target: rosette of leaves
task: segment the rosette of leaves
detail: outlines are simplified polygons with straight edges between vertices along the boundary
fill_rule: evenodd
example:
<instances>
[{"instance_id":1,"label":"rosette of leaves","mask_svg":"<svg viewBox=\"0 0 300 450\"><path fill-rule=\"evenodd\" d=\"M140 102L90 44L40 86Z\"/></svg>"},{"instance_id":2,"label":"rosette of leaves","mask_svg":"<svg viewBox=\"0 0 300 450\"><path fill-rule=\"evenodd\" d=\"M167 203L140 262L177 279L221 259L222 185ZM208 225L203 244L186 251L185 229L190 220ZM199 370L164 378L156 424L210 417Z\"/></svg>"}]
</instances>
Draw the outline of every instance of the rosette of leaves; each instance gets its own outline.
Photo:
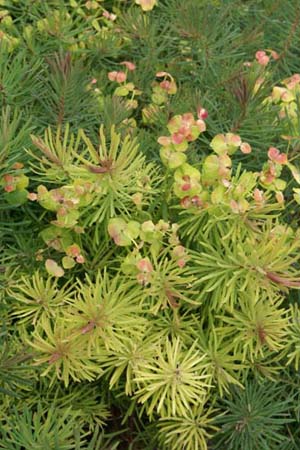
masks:
<instances>
[{"instance_id":1,"label":"rosette of leaves","mask_svg":"<svg viewBox=\"0 0 300 450\"><path fill-rule=\"evenodd\" d=\"M231 342L233 354L240 357L242 362L251 361L252 363L260 357L264 358L271 353L278 354L277 359L280 360L285 356L285 350L288 337L289 311L282 307L283 297L277 296L271 300L268 296L261 294L255 298L255 297L240 293L239 302L235 309L227 315L220 316L222 322L218 331Z\"/></svg>"},{"instance_id":2,"label":"rosette of leaves","mask_svg":"<svg viewBox=\"0 0 300 450\"><path fill-rule=\"evenodd\" d=\"M189 348L186 348L179 338L170 341L168 338L157 347L155 357L145 364L138 370L135 380L140 386L135 395L138 402L143 404L147 413L151 418L155 412L162 417L177 416L185 416L193 405L198 405L205 402L209 386L207 382L208 376L206 372L206 366L204 362L204 356L198 348L196 343Z\"/></svg>"},{"instance_id":3,"label":"rosette of leaves","mask_svg":"<svg viewBox=\"0 0 300 450\"><path fill-rule=\"evenodd\" d=\"M195 339L198 339L199 345L205 355L205 359L207 370L211 384L218 389L221 398L224 394L224 393L229 391L231 385L236 385L242 387L242 382L244 378L243 373L246 365L242 360L242 353L240 348L236 348L230 337L228 338L225 331L222 326L218 326L221 322L214 321L211 315L208 318L206 326L200 323L194 325L193 335Z\"/></svg>"},{"instance_id":4,"label":"rosette of leaves","mask_svg":"<svg viewBox=\"0 0 300 450\"><path fill-rule=\"evenodd\" d=\"M215 239L209 242L202 240L198 251L190 251L193 263L192 273L198 275L194 286L199 286L206 295L210 308L218 309L224 306L231 308L238 304L240 292L249 292L255 300L262 293L266 293L271 302L276 294L282 291L286 292L290 289L299 289L300 274L297 264L299 257L299 240L296 234L288 227L277 224L272 221L266 221L265 225L255 231L249 231L243 227L236 230L235 240L231 234L222 236L222 227L216 234Z\"/></svg>"},{"instance_id":5,"label":"rosette of leaves","mask_svg":"<svg viewBox=\"0 0 300 450\"><path fill-rule=\"evenodd\" d=\"M145 364L150 363L156 355L156 350L158 343L157 335L153 333L153 328L150 327L145 335L134 339L128 334L122 336L122 340L115 343L109 352L109 359L108 376L110 389L114 389L118 388L123 390L127 396L132 396L141 385L135 380L140 370L142 370Z\"/></svg>"},{"instance_id":6,"label":"rosette of leaves","mask_svg":"<svg viewBox=\"0 0 300 450\"><path fill-rule=\"evenodd\" d=\"M149 301L149 310L155 314L159 309L168 307L175 308L179 307L180 305L187 304L197 305L198 303L195 299L196 292L193 289L194 278L189 275L188 269L178 267L177 263L166 257L154 262L154 266L149 287L146 286L143 293L146 305Z\"/></svg>"},{"instance_id":7,"label":"rosette of leaves","mask_svg":"<svg viewBox=\"0 0 300 450\"><path fill-rule=\"evenodd\" d=\"M214 423L214 419L213 417L216 412L211 406L207 409L203 406L193 407L188 411L186 415L182 416L161 418L158 424L159 430L159 439L165 449L183 448L187 450L208 450L208 442L218 429L218 428Z\"/></svg>"},{"instance_id":8,"label":"rosette of leaves","mask_svg":"<svg viewBox=\"0 0 300 450\"><path fill-rule=\"evenodd\" d=\"M217 417L216 422L220 429L216 436L215 442L216 448L221 449L226 448L234 450L238 448L247 450L260 449L268 450L271 448L284 448L284 444L287 444L289 439L285 426L293 421L290 410L293 400L292 396L284 396L284 390L282 385L274 383L268 382L259 383L254 381L248 381L244 389L238 388L234 388L230 397L225 398L220 404L226 413Z\"/></svg>"},{"instance_id":9,"label":"rosette of leaves","mask_svg":"<svg viewBox=\"0 0 300 450\"><path fill-rule=\"evenodd\" d=\"M59 286L57 278L56 279L51 277L45 278L37 271L30 277L22 277L17 285L11 286L8 292L13 300L14 304L12 316L18 318L20 323L29 323L36 325L39 320L43 320L44 317L49 318L55 318L57 315L60 308L65 305L72 295L73 287L68 285Z\"/></svg>"},{"instance_id":10,"label":"rosette of leaves","mask_svg":"<svg viewBox=\"0 0 300 450\"><path fill-rule=\"evenodd\" d=\"M126 270L124 264L123 269L132 281L138 286L140 286L140 299L141 303L146 310L153 314L157 314L161 310L167 308L175 309L185 304L198 305L199 301L196 297L196 292L193 288L193 284L194 278L190 274L188 269L179 267L175 261L165 255L161 257L152 257L151 260L147 257L142 259L140 255L130 254L126 261Z\"/></svg>"},{"instance_id":11,"label":"rosette of leaves","mask_svg":"<svg viewBox=\"0 0 300 450\"><path fill-rule=\"evenodd\" d=\"M81 130L75 140L73 135L69 136L66 129L62 143L59 129L54 140L51 131L46 132L45 139L33 137L33 141L43 153L43 157L38 159L40 164L35 170L40 170L62 186L56 190L38 192L37 201L45 208L63 217L64 223L58 220L56 224L63 227L72 227L79 222L83 226L89 226L95 223L99 226L105 220L118 214L129 216L136 208L135 195L140 194L142 198L141 204L146 205L155 191L154 186L158 179L154 165L150 163L146 164L145 158L139 151L137 141L128 135L121 143L121 137L112 126L109 141L105 136L103 126L99 133L99 144L96 148L90 138ZM62 175L68 184L62 184ZM53 179L58 173L58 178Z\"/></svg>"},{"instance_id":12,"label":"rosette of leaves","mask_svg":"<svg viewBox=\"0 0 300 450\"><path fill-rule=\"evenodd\" d=\"M53 324L49 318L44 318L35 328L28 343L34 350L33 356L36 365L41 366L41 376L49 376L50 386L54 383L56 379L63 381L66 388L71 380L78 381L86 380L91 381L100 376L103 372L94 355L94 358L87 354L87 343L83 336L71 335L71 330L67 327L62 317L58 317ZM100 353L100 349L98 347L97 356L97 360L105 359L105 352Z\"/></svg>"},{"instance_id":13,"label":"rosette of leaves","mask_svg":"<svg viewBox=\"0 0 300 450\"><path fill-rule=\"evenodd\" d=\"M110 277L106 270L102 273L99 272L94 280L87 276L85 282L78 280L77 291L73 299L68 300L69 307L63 315L65 324L69 327L70 334L81 340L87 355L97 354L99 350L101 356L102 348L107 350L118 346L119 341L122 342L123 336L127 334L132 339L136 340L142 333L143 328L147 325L147 320L143 317L142 310L140 306L140 290L136 288L121 275L117 273L114 277Z\"/></svg>"},{"instance_id":14,"label":"rosette of leaves","mask_svg":"<svg viewBox=\"0 0 300 450\"><path fill-rule=\"evenodd\" d=\"M139 194L143 194L142 204L146 204L154 193L154 186L158 179L156 174L157 170L153 164L145 162L145 158L139 151L138 142L127 135L121 144L121 135L116 133L112 126L109 147L105 137L103 128L101 126L99 136L100 140L98 150L94 147L90 139L82 132L82 138L86 145L86 152L77 159L85 165L88 179L93 179L97 190L99 186L98 196L91 205L97 210L91 220L87 220L87 224L102 222L104 218L115 216L118 212L125 216L135 209L134 195Z\"/></svg>"}]
</instances>

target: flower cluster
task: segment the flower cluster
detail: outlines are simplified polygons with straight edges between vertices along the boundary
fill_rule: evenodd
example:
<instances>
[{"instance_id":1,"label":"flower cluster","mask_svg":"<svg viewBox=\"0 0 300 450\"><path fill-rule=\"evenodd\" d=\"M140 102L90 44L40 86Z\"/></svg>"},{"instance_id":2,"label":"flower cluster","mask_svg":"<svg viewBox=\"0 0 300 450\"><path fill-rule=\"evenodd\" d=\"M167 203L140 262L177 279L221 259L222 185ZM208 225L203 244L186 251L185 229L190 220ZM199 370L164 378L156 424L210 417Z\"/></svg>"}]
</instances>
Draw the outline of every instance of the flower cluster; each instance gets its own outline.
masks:
<instances>
[{"instance_id":1,"label":"flower cluster","mask_svg":"<svg viewBox=\"0 0 300 450\"><path fill-rule=\"evenodd\" d=\"M300 93L300 74L295 74L290 77L282 81L282 86L276 86L273 88L271 96L266 101L280 106L279 115L280 119L288 118L292 121L297 121L297 112L298 108L297 103L297 97Z\"/></svg>"},{"instance_id":2,"label":"flower cluster","mask_svg":"<svg viewBox=\"0 0 300 450\"><path fill-rule=\"evenodd\" d=\"M134 247L122 261L121 268L124 274L144 288L144 294L146 299L153 298L152 311L156 312L162 307L177 307L178 305L174 298L186 300L180 286L186 282L185 266L189 258L187 250L180 242L178 235L178 225L169 223L161 220L156 224L150 220L140 223L133 221L126 221L121 218L114 218L109 221L108 232L111 237L118 246Z\"/></svg>"},{"instance_id":3,"label":"flower cluster","mask_svg":"<svg viewBox=\"0 0 300 450\"><path fill-rule=\"evenodd\" d=\"M37 200L40 205L44 208L50 211L56 212L56 219L51 222L58 227L67 228L73 228L77 225L80 214L80 209L92 202L95 185L91 182L87 182L83 180L76 180L73 185L68 185L58 188L49 190L43 185L38 185L37 194L31 194L29 198L32 200Z\"/></svg>"},{"instance_id":4,"label":"flower cluster","mask_svg":"<svg viewBox=\"0 0 300 450\"><path fill-rule=\"evenodd\" d=\"M160 151L160 155L163 163L172 170L178 168L185 163L186 159L185 151L187 150L189 142L195 141L199 137L200 133L206 130L206 126L204 120L200 118L195 119L193 113L186 113L182 115L176 115L170 120L167 126L170 136L163 136L159 137L158 142L162 147ZM202 110L201 114L203 114Z\"/></svg>"},{"instance_id":5,"label":"flower cluster","mask_svg":"<svg viewBox=\"0 0 300 450\"><path fill-rule=\"evenodd\" d=\"M160 81L154 81L152 84L152 88L151 103L143 108L142 111L143 120L145 124L150 124L155 123L157 114L164 109L164 108L168 103L170 99L170 96L175 95L177 91L177 87L176 82L172 75L168 72L164 71L156 72L156 78L160 78Z\"/></svg>"},{"instance_id":6,"label":"flower cluster","mask_svg":"<svg viewBox=\"0 0 300 450\"><path fill-rule=\"evenodd\" d=\"M119 64L125 66L125 70L115 71L110 71L108 74L108 78L111 82L115 82L119 85L114 91L114 95L120 97L125 97L130 96L127 100L126 105L129 109L133 109L137 108L138 104L135 98L135 96L141 95L141 91L135 87L134 83L130 82L127 82L128 73L136 70L136 66L133 62L129 61L124 61Z\"/></svg>"},{"instance_id":7,"label":"flower cluster","mask_svg":"<svg viewBox=\"0 0 300 450\"><path fill-rule=\"evenodd\" d=\"M162 136L157 141L163 146L160 151L162 162L170 169L174 170L173 192L180 201L181 207L185 209L198 210L206 209L212 206L222 205L227 207L235 214L243 214L249 210L262 208L266 203L268 196L268 192L275 192L276 203L283 203L284 197L282 192L286 186L286 182L280 176L284 166L288 166L295 174L297 169L289 163L286 154L281 152L275 147L271 147L268 152L268 160L263 166L261 173L247 172L242 173L238 176L232 175L232 157L238 150L245 155L252 152L251 144L243 141L240 136L231 132L216 135L211 141L210 146L214 153L205 157L200 169L187 163L186 151L190 142L194 141L205 128L205 124L202 118L206 118L208 113L202 107L198 111L198 120L194 119L193 114L189 113L173 117L168 124L168 129L172 135ZM263 188L265 192L259 188Z\"/></svg>"},{"instance_id":8,"label":"flower cluster","mask_svg":"<svg viewBox=\"0 0 300 450\"><path fill-rule=\"evenodd\" d=\"M286 182L280 178L283 166L288 164L287 154L281 153L278 149L274 147L270 147L268 151L268 161L264 164L263 169L260 175L260 183L265 187L270 190L274 190L276 193L276 197L280 203L283 201L283 196L282 192L286 186Z\"/></svg>"},{"instance_id":9,"label":"flower cluster","mask_svg":"<svg viewBox=\"0 0 300 450\"><path fill-rule=\"evenodd\" d=\"M233 155L239 148L242 153L246 154L251 153L251 146L247 143L242 141L240 136L232 133L227 133L225 134L219 134L215 136L211 142L211 148L219 155L226 155L224 154Z\"/></svg>"},{"instance_id":10,"label":"flower cluster","mask_svg":"<svg viewBox=\"0 0 300 450\"><path fill-rule=\"evenodd\" d=\"M12 167L10 173L5 173L0 181L0 184L3 188L6 194L5 197L8 202L13 205L17 205L25 203L27 200L28 193L27 188L29 184L29 179L23 172L24 164L17 161Z\"/></svg>"},{"instance_id":11,"label":"flower cluster","mask_svg":"<svg viewBox=\"0 0 300 450\"><path fill-rule=\"evenodd\" d=\"M299 115L298 100L300 93L300 74L296 73L280 82L283 85L273 87L272 94L264 100L265 105L275 105L278 109L278 121L285 132L281 137L290 142L294 142L299 139ZM276 188L276 183L281 185L278 187L282 190L286 183L278 178L282 170L282 166L285 166L289 169L292 176L297 183L300 184L300 176L299 169L289 161L287 155L279 151L278 149L271 147L268 152L269 162L264 166L261 181L271 187ZM294 198L297 202L299 201L298 196L299 188L294 188L295 193Z\"/></svg>"},{"instance_id":12,"label":"flower cluster","mask_svg":"<svg viewBox=\"0 0 300 450\"><path fill-rule=\"evenodd\" d=\"M266 51L260 50L256 52L255 56L256 60L260 65L265 66L270 62L270 58L274 58L272 59L277 60L279 59L279 56L277 52L273 50L268 50L269 56L267 55Z\"/></svg>"},{"instance_id":13,"label":"flower cluster","mask_svg":"<svg viewBox=\"0 0 300 450\"><path fill-rule=\"evenodd\" d=\"M152 85L152 89L153 91L151 99L154 104L159 105L166 103L168 99L168 95L172 95L176 94L177 90L176 82L170 73L163 71L156 73L156 77L163 80L158 82L155 81Z\"/></svg>"},{"instance_id":14,"label":"flower cluster","mask_svg":"<svg viewBox=\"0 0 300 450\"><path fill-rule=\"evenodd\" d=\"M62 228L55 225L50 225L41 231L40 236L46 245L45 249L39 249L36 255L36 259L40 261L44 260L44 253L49 253L49 250L53 249L57 252L64 255L61 259L62 268L56 261L48 257L45 262L45 266L48 273L59 278L64 275L64 270L72 269L77 263L82 265L85 261L85 257L83 256L83 252L80 246L74 242L74 236L71 231L72 230ZM84 231L80 226L74 228L75 235L79 235Z\"/></svg>"}]
</instances>

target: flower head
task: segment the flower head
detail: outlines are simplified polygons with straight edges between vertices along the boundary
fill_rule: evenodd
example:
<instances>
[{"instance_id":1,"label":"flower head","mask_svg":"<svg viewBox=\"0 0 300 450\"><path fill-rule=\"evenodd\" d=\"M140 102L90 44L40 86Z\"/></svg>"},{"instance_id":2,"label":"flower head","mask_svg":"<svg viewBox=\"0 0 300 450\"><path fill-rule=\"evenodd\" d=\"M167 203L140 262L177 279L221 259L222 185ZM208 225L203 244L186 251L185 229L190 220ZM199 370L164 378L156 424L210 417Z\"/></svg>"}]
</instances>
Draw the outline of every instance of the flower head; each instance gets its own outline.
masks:
<instances>
[{"instance_id":1,"label":"flower head","mask_svg":"<svg viewBox=\"0 0 300 450\"><path fill-rule=\"evenodd\" d=\"M126 66L126 68L130 71L134 71L136 69L136 65L132 62L128 61L124 61L119 64L122 65Z\"/></svg>"},{"instance_id":2,"label":"flower head","mask_svg":"<svg viewBox=\"0 0 300 450\"><path fill-rule=\"evenodd\" d=\"M127 76L125 72L121 71L112 71L108 73L108 77L110 81L116 81L118 83L122 83L126 81Z\"/></svg>"},{"instance_id":3,"label":"flower head","mask_svg":"<svg viewBox=\"0 0 300 450\"><path fill-rule=\"evenodd\" d=\"M257 51L255 55L257 61L260 65L265 66L269 63L270 58L267 55L265 51L259 50L261 51Z\"/></svg>"},{"instance_id":4,"label":"flower head","mask_svg":"<svg viewBox=\"0 0 300 450\"><path fill-rule=\"evenodd\" d=\"M287 159L287 155L283 153L279 153L281 152L276 148L274 147L270 147L268 151L268 156L270 160L278 164L283 165L287 164L288 160Z\"/></svg>"}]
</instances>

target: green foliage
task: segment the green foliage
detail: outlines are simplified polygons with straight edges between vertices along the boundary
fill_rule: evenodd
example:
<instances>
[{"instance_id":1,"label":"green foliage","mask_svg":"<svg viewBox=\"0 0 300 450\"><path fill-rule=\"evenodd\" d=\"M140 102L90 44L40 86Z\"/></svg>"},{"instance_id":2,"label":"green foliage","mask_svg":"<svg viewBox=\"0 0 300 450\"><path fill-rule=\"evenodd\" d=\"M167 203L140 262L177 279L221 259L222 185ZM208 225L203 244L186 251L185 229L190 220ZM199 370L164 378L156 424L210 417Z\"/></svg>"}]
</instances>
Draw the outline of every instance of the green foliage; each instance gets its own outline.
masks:
<instances>
[{"instance_id":1,"label":"green foliage","mask_svg":"<svg viewBox=\"0 0 300 450\"><path fill-rule=\"evenodd\" d=\"M7 449L20 449L23 447L27 448L48 449L66 450L73 449L74 445L70 440L73 436L75 432L76 420L70 420L67 409L62 416L52 407L46 416L39 406L35 414L26 408L22 411L22 415L17 418L14 422L8 422L9 432L4 434L4 439L0 445ZM15 411L14 415L18 415L17 411Z\"/></svg>"},{"instance_id":2,"label":"green foliage","mask_svg":"<svg viewBox=\"0 0 300 450\"><path fill-rule=\"evenodd\" d=\"M145 450L269 449L290 450L299 448L299 365L300 351L299 294L300 283L299 238L300 171L299 156L300 90L299 41L300 11L298 1L240 0L127 0L63 1L1 0L0 5L0 257L0 447L4 449Z\"/></svg>"},{"instance_id":3,"label":"green foliage","mask_svg":"<svg viewBox=\"0 0 300 450\"><path fill-rule=\"evenodd\" d=\"M282 386L265 383L259 384L250 381L245 387L245 391L240 389L233 391L231 398L224 400L226 407L226 413L217 419L217 423L222 427L217 437L217 448L224 448L224 444L229 449L243 448L248 450L257 448L264 449L274 448L288 440L288 436L285 435L284 426L293 420L287 412L292 398L283 399L282 394Z\"/></svg>"}]
</instances>

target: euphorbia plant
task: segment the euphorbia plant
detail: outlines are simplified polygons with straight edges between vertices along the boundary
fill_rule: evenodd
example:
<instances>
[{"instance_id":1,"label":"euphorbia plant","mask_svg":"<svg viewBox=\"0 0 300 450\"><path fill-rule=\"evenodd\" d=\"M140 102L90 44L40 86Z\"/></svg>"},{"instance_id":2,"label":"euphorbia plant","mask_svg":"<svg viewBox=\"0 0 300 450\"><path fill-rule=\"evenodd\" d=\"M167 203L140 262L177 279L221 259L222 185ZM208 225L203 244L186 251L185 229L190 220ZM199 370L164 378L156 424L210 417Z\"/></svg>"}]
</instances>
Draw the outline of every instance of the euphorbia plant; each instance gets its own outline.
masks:
<instances>
[{"instance_id":1,"label":"euphorbia plant","mask_svg":"<svg viewBox=\"0 0 300 450\"><path fill-rule=\"evenodd\" d=\"M211 0L161 1L147 0L114 2L84 1L19 2L7 0L0 13L0 204L0 305L1 315L0 350L0 447L9 450L40 448L177 450L299 448L298 412L300 340L297 290L300 286L299 231L298 85L298 1L243 5Z\"/></svg>"},{"instance_id":2,"label":"euphorbia plant","mask_svg":"<svg viewBox=\"0 0 300 450\"><path fill-rule=\"evenodd\" d=\"M131 211L140 210L146 205L153 194L159 177L154 175L154 165L145 163L145 158L138 154L138 144L128 136L121 144L121 137L112 128L109 145L102 127L99 132L100 141L98 151L94 146L91 141L81 129L74 146L74 136L69 137L66 131L63 145L68 147L68 157L61 155L60 130L57 134L57 146L53 144L51 131L46 132L45 141L39 140L33 137L33 141L43 153L38 170L43 170L47 175L54 176L53 168L57 165L62 176L53 181L59 184L59 187L49 190L43 185L38 185L36 193L30 193L28 197L33 201L37 201L45 210L52 211L55 215L51 221L51 225L42 231L41 236L48 246L66 254L61 261L65 269L72 268L76 262L82 264L85 260L80 247L76 241L80 241L80 234L95 223L107 223L108 219L119 214L129 216ZM72 246L77 246L76 254L70 250ZM79 154L76 149L84 147L83 153ZM68 137L71 141L67 144Z\"/></svg>"},{"instance_id":3,"label":"euphorbia plant","mask_svg":"<svg viewBox=\"0 0 300 450\"><path fill-rule=\"evenodd\" d=\"M96 246L100 240L111 241L116 258L95 275L93 271L83 279L78 278L73 289L65 285L45 293L50 281L45 284L37 272L32 279L22 278L22 286L13 286L9 292L14 301L12 317L19 317L23 323L33 325L32 339L26 336L26 342L32 347L36 364L41 365L41 375L49 377L52 385L57 378L67 386L72 382L106 379L112 391L121 392L130 397L132 408L139 404L150 419L181 420L192 410L195 419L212 395L222 397L234 385L242 386L255 364L259 373L268 373L264 366L270 358L276 365L285 359L290 347L289 362L298 361L295 345L295 325L289 326L295 311L283 307L283 293L299 286L299 239L294 230L282 225L275 215L283 207L286 184L281 177L284 169L289 169L288 155L271 146L266 153L267 161L260 172L243 169L243 163L235 164L235 154L247 155L252 149L240 136L233 133L219 134L212 139L206 156L195 165L189 163L189 147L206 129L205 122L190 112L172 117L167 126L171 136L157 138L162 147L160 152L164 166L159 176L154 173L155 166L137 153L136 141L128 136L121 143L121 136L112 129L106 138L104 127L100 128L100 143L98 149L83 131L67 145L68 133L62 145L59 132L56 145L47 133L45 141L33 139L45 156L34 169L50 175L56 186L51 188L41 185L27 197L48 212L50 220L40 234L47 247L38 251L37 260L45 259L46 270L55 278L62 278L78 264L84 268L91 258L84 233L90 233ZM163 220L155 203L158 196L157 183L165 181L165 198L174 222ZM61 156L63 147L68 149L68 155ZM207 445L195 438L194 445ZM55 181L55 164L60 168ZM41 302L35 299L35 293L42 297ZM62 267L56 262L60 253ZM175 157L166 159L167 152ZM209 421L202 426L210 428Z\"/></svg>"}]
</instances>

